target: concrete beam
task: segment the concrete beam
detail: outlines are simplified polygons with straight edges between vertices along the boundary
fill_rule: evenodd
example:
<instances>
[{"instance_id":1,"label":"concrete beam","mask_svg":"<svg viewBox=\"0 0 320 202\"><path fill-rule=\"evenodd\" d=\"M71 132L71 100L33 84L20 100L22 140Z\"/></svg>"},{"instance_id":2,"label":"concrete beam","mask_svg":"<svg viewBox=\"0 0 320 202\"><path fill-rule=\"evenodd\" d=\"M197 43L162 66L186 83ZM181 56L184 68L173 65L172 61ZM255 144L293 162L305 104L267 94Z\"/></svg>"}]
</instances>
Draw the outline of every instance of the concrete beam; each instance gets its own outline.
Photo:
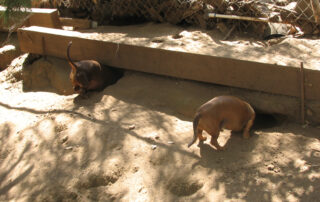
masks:
<instances>
[{"instance_id":1,"label":"concrete beam","mask_svg":"<svg viewBox=\"0 0 320 202\"><path fill-rule=\"evenodd\" d=\"M30 8L32 9L27 9L26 12L14 12L8 20L7 25L4 21L2 17L2 19L0 19L0 31L8 31L10 27L14 25L15 23L19 23L24 20L26 21L22 23L21 22L21 27L24 26L39 26L53 28L62 28L61 25L59 18L57 9L50 9ZM6 9L5 7L1 6L0 7L0 14L4 13ZM25 20L25 19L30 13L31 15L29 18Z\"/></svg>"},{"instance_id":2,"label":"concrete beam","mask_svg":"<svg viewBox=\"0 0 320 202\"><path fill-rule=\"evenodd\" d=\"M59 17L61 18L59 18L62 25L63 26L69 26L75 28L72 30L85 29L90 29L92 25L92 21L87 19L71 18Z\"/></svg>"},{"instance_id":3,"label":"concrete beam","mask_svg":"<svg viewBox=\"0 0 320 202\"><path fill-rule=\"evenodd\" d=\"M121 68L186 79L248 89L275 94L300 97L300 72L299 68L287 66L282 66L271 64L246 61L215 56L173 51L134 45L122 44L85 38L85 34L77 32L54 29L32 26L33 27L22 28L18 30L18 36L21 50L25 52L48 55L62 58L66 58L66 49L69 41L73 41L73 45L71 49L71 57L75 60L94 59L104 64ZM320 100L320 92L316 87L320 82L320 72L316 70L305 69L305 98L311 100Z\"/></svg>"}]
</instances>

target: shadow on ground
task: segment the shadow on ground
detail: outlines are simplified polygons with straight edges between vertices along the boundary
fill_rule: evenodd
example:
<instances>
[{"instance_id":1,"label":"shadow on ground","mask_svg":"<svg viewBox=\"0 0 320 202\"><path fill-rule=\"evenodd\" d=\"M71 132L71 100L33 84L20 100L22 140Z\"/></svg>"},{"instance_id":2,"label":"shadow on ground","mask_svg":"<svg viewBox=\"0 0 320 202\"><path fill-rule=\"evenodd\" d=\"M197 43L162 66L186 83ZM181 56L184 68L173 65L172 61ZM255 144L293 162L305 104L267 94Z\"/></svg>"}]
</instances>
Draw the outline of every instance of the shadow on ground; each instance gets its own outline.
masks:
<instances>
[{"instance_id":1,"label":"shadow on ground","mask_svg":"<svg viewBox=\"0 0 320 202\"><path fill-rule=\"evenodd\" d=\"M93 93L87 99L76 102L72 99L61 100L52 106L36 105L26 107L27 99L11 103L0 100L0 110L8 116L27 116L37 117L36 121L32 121L25 127L18 130L19 122L5 122L1 124L0 155L0 200L48 201L126 201L130 199L146 199L147 201L212 200L277 201L289 201L296 200L315 201L319 196L319 154L318 128L302 128L298 125L286 122L280 125L263 123L272 121L262 120L262 127L256 128L252 133L252 137L247 140L242 139L241 134L232 134L227 141L227 151L218 152L206 142L196 147L187 148L187 144L192 137L192 117L197 106L213 95L197 96L206 91L198 92L188 84L172 79L152 83L153 78L144 80L133 76L101 92ZM225 92L217 90L214 94ZM221 137L227 134L222 132Z\"/></svg>"}]
</instances>

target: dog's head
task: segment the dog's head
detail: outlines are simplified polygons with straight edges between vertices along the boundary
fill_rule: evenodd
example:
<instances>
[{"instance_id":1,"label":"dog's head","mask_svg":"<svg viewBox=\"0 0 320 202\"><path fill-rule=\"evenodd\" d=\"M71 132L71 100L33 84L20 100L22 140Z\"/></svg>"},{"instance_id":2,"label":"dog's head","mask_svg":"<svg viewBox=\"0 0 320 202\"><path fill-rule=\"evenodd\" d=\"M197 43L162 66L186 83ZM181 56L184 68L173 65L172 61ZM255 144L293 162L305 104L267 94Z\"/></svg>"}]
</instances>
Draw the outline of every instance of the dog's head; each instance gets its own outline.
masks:
<instances>
[{"instance_id":1,"label":"dog's head","mask_svg":"<svg viewBox=\"0 0 320 202\"><path fill-rule=\"evenodd\" d=\"M83 71L78 68L78 65L80 64L74 63L70 63L69 61L69 65L71 66L70 78L73 88L76 93L80 93L88 87L89 83L87 73Z\"/></svg>"}]
</instances>

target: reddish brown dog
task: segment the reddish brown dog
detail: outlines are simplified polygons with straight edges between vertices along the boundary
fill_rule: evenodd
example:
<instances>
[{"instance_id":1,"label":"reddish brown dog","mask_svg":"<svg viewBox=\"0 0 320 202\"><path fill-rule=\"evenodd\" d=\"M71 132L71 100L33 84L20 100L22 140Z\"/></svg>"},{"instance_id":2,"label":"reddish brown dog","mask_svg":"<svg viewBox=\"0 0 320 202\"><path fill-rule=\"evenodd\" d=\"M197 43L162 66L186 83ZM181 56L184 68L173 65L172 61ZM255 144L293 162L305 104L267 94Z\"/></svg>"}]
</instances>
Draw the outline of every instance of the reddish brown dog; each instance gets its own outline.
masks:
<instances>
[{"instance_id":1,"label":"reddish brown dog","mask_svg":"<svg viewBox=\"0 0 320 202\"><path fill-rule=\"evenodd\" d=\"M71 67L70 79L73 86L74 91L82 95L86 94L87 91L96 90L101 90L107 86L115 83L120 76L118 72L110 67L103 66L98 62L94 60L82 60L77 62L73 62L70 57L70 48L73 42L69 42L67 50L67 56L69 64Z\"/></svg>"},{"instance_id":2,"label":"reddish brown dog","mask_svg":"<svg viewBox=\"0 0 320 202\"><path fill-rule=\"evenodd\" d=\"M234 131L239 131L243 130L243 138L249 138L249 131L253 124L255 117L255 113L252 107L246 102L236 97L230 96L218 96L207 102L200 107L197 111L193 122L194 136L192 141L188 145L188 147L195 143L198 137L200 141L205 141L207 137L203 137L202 134L203 130L204 130L211 135L211 144L217 148L217 150L225 149L219 145L217 141L221 129L223 128L228 129Z\"/></svg>"}]
</instances>

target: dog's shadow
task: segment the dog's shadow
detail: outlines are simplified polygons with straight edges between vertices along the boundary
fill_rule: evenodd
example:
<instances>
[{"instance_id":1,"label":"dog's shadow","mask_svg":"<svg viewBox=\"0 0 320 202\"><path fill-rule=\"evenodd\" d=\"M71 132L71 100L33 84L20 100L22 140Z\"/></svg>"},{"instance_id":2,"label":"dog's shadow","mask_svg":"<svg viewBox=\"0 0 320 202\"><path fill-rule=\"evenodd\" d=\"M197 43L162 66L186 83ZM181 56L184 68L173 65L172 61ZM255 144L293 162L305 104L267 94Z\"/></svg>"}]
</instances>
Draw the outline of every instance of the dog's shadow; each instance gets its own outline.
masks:
<instances>
[{"instance_id":1,"label":"dog's shadow","mask_svg":"<svg viewBox=\"0 0 320 202\"><path fill-rule=\"evenodd\" d=\"M213 146L212 146L208 140L204 142L199 142L197 146L199 147L200 151L200 161L194 164L192 167L199 165L206 167L214 167L219 165L221 161L226 161L223 159L234 159L243 158L240 156L244 153L249 153L254 149L257 139L258 141L259 135L255 133L252 131L250 134L250 138L246 139L243 138L241 132L231 132L231 136L224 145L220 146L224 146L224 150L218 150Z\"/></svg>"},{"instance_id":2,"label":"dog's shadow","mask_svg":"<svg viewBox=\"0 0 320 202\"><path fill-rule=\"evenodd\" d=\"M78 95L74 98L73 102L75 106L88 106L93 105L100 102L102 99L104 95L103 91L90 91L83 95Z\"/></svg>"}]
</instances>

